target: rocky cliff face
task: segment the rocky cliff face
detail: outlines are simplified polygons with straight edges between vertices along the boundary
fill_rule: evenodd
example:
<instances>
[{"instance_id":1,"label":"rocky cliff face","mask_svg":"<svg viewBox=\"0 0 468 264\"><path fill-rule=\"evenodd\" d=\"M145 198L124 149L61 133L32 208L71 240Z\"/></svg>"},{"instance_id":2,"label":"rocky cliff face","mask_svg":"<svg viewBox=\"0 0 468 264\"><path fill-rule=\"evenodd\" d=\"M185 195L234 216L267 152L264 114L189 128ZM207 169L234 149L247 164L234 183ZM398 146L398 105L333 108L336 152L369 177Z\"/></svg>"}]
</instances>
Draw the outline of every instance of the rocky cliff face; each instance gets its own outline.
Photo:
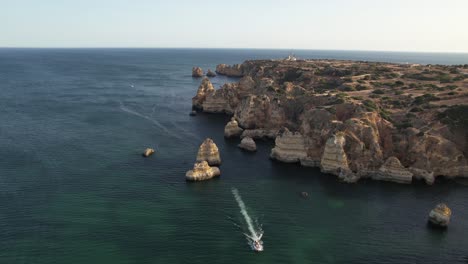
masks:
<instances>
[{"instance_id":1,"label":"rocky cliff face","mask_svg":"<svg viewBox=\"0 0 468 264\"><path fill-rule=\"evenodd\" d=\"M193 108L198 109L203 109L203 104L205 101L207 96L212 94L216 91L215 90L212 84L209 79L205 77L199 87L197 91L197 92L196 96L192 98L192 104Z\"/></svg>"},{"instance_id":2,"label":"rocky cliff face","mask_svg":"<svg viewBox=\"0 0 468 264\"><path fill-rule=\"evenodd\" d=\"M345 138L343 134L336 134L329 138L326 143L320 163L321 171L327 173L338 175L343 170L349 170L348 161L347 156L344 150L345 142L346 142Z\"/></svg>"},{"instance_id":3,"label":"rocky cliff face","mask_svg":"<svg viewBox=\"0 0 468 264\"><path fill-rule=\"evenodd\" d=\"M468 177L468 165L466 155L467 138L455 135L465 135L458 119L456 124L449 112L445 121L440 119L440 115L453 109L433 103L441 101L448 105L453 99L459 104L468 105L468 87L463 83L455 83L467 94L457 98L442 93L435 99L435 95L421 95L420 89L429 85L413 79L425 72L426 68L415 69L396 64L341 61L299 61L263 60L259 61L247 61L239 65L218 65L216 71L220 74L242 78L236 83L225 84L219 90L199 89L194 104L211 113L226 113L234 116L238 126L231 121L225 128L226 135L254 138L276 138L271 157L284 162L299 162L304 166L320 167L323 172L337 175L345 181L353 182L361 178L369 178L407 183L415 179L422 179L431 185L437 176L456 177ZM448 70L441 66L438 71Z\"/></svg>"},{"instance_id":4,"label":"rocky cliff face","mask_svg":"<svg viewBox=\"0 0 468 264\"><path fill-rule=\"evenodd\" d=\"M275 142L275 146L272 150L270 156L272 158L283 162L292 163L299 162L307 157L304 137L300 133L296 133L290 132L286 127L276 138Z\"/></svg>"},{"instance_id":5,"label":"rocky cliff face","mask_svg":"<svg viewBox=\"0 0 468 264\"><path fill-rule=\"evenodd\" d=\"M376 180L380 180L391 181L399 183L411 183L412 181L413 173L408 170L402 166L399 160L395 157L389 157L386 161L380 168L377 172L373 174L372 178Z\"/></svg>"},{"instance_id":6,"label":"rocky cliff face","mask_svg":"<svg viewBox=\"0 0 468 264\"><path fill-rule=\"evenodd\" d=\"M232 66L224 64L221 64L216 67L216 73L221 74L219 75L224 75L232 77L241 77L243 76L243 72L242 65L238 64Z\"/></svg>"},{"instance_id":7,"label":"rocky cliff face","mask_svg":"<svg viewBox=\"0 0 468 264\"><path fill-rule=\"evenodd\" d=\"M207 161L210 166L216 165L220 165L221 164L221 160L219 151L217 146L212 139L208 138L200 145L196 160L198 162Z\"/></svg>"}]
</instances>

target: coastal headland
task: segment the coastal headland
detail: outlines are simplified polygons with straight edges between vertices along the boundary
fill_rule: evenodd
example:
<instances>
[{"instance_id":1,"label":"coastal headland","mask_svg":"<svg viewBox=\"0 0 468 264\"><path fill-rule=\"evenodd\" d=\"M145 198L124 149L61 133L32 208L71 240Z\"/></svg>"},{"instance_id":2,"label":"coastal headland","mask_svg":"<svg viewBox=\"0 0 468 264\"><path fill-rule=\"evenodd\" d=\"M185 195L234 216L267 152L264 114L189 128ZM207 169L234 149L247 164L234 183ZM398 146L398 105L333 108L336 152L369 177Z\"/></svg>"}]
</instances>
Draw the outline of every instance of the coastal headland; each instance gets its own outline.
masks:
<instances>
[{"instance_id":1,"label":"coastal headland","mask_svg":"<svg viewBox=\"0 0 468 264\"><path fill-rule=\"evenodd\" d=\"M407 183L417 180L423 180L428 184L433 184L436 177L468 177L468 65L426 65L334 60L252 60L236 65L219 64L216 69L216 74L239 78L238 82L225 84L216 90L207 77L203 80L193 100L193 108L199 111L232 115L234 119L227 125L228 137L270 138L276 141L270 157L279 161L320 168L322 172L334 175L347 182L355 182L362 178Z\"/></svg>"}]
</instances>

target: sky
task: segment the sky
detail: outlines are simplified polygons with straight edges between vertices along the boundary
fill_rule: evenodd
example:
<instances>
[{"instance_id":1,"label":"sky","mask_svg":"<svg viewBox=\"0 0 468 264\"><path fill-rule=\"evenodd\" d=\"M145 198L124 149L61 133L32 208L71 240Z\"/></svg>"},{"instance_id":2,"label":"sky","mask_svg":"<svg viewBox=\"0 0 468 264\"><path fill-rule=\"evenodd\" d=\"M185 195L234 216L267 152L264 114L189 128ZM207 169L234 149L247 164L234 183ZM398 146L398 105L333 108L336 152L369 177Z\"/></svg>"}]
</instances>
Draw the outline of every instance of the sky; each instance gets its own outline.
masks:
<instances>
[{"instance_id":1,"label":"sky","mask_svg":"<svg viewBox=\"0 0 468 264\"><path fill-rule=\"evenodd\" d=\"M287 1L273 0L196 0L50 0L0 0L0 47L136 47L213 48L321 49L332 50L422 51L429 52L468 52L468 0L291 0Z\"/></svg>"}]
</instances>

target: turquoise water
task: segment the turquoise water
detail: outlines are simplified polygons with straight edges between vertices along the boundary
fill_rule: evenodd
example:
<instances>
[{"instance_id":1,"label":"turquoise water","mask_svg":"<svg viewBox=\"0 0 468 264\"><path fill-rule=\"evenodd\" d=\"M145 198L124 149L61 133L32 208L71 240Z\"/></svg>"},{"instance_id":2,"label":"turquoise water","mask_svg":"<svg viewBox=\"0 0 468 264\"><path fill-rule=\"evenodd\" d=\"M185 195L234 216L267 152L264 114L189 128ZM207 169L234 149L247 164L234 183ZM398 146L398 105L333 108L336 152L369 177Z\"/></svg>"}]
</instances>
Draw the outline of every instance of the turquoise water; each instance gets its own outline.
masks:
<instances>
[{"instance_id":1,"label":"turquoise water","mask_svg":"<svg viewBox=\"0 0 468 264\"><path fill-rule=\"evenodd\" d=\"M192 65L214 69L217 63L239 63L248 58L270 58L287 56L288 51L254 50L218 50L44 49L0 49L0 263L321 263L466 263L468 259L468 185L444 181L432 186L420 184L406 185L368 181L351 185L339 183L335 177L321 174L318 170L273 162L267 158L273 142L259 141L259 152L254 154L238 151L238 141L223 139L223 128L229 117L202 114L190 118L191 99L201 81L190 77ZM395 62L459 64L468 62L467 54L436 54L318 51L295 51L302 58L332 58L391 61ZM185 172L192 167L198 146L207 137L212 137L220 149L223 161L220 180L187 184L184 179ZM261 255L251 252L242 233L245 226L237 204L231 192L233 187L238 189L252 217L263 225L265 250ZM439 202L446 202L453 210L452 223L446 232L427 229L426 218L429 210ZM145 147L155 147L156 154L146 160L140 156ZM216 86L235 79L217 77L212 80ZM309 199L300 198L301 191L309 192Z\"/></svg>"}]
</instances>

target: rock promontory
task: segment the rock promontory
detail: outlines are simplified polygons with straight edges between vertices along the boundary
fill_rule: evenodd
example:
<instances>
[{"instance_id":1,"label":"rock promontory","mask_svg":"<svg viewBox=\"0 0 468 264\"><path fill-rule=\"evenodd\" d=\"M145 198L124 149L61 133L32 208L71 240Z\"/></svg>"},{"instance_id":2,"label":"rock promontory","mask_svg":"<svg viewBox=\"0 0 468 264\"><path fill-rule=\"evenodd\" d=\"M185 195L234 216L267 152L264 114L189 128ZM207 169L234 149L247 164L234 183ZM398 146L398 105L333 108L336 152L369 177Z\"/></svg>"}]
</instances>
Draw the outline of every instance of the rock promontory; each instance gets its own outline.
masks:
<instances>
[{"instance_id":1,"label":"rock promontory","mask_svg":"<svg viewBox=\"0 0 468 264\"><path fill-rule=\"evenodd\" d=\"M210 167L208 163L206 161L202 161L194 164L194 166L192 170L187 171L186 176L186 180L189 181L201 181L208 180L215 177L220 176L220 171L218 167Z\"/></svg>"},{"instance_id":2,"label":"rock promontory","mask_svg":"<svg viewBox=\"0 0 468 264\"><path fill-rule=\"evenodd\" d=\"M465 116L468 109L468 66L460 65L415 65L373 62L329 60L250 60L238 65L219 64L216 69L217 74L240 78L237 82L224 84L218 89L200 93L194 104L205 112L232 115L242 131L241 138L270 138L276 140L270 156L274 159L285 162L297 162L304 166L320 167L323 172L335 175L347 182L354 182L362 178L407 183L420 179L431 185L439 175L447 178L468 177L468 121ZM233 123L226 125L227 135L237 136L240 132Z\"/></svg>"},{"instance_id":3,"label":"rock promontory","mask_svg":"<svg viewBox=\"0 0 468 264\"><path fill-rule=\"evenodd\" d=\"M212 139L208 138L200 145L196 160L198 162L206 161L210 166L214 166L219 165L221 164L221 160L219 151L217 146Z\"/></svg>"}]
</instances>

